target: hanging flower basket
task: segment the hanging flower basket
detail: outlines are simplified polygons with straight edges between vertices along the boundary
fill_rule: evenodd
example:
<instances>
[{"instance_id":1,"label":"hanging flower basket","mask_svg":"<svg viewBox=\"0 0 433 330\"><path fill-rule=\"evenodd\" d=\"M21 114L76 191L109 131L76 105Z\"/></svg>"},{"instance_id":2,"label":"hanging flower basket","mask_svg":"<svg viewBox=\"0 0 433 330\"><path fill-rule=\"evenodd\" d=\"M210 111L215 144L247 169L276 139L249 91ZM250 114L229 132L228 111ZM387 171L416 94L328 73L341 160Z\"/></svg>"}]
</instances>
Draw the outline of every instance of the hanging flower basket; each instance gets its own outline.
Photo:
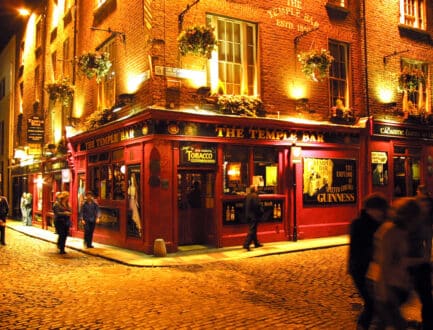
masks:
<instances>
[{"instance_id":1,"label":"hanging flower basket","mask_svg":"<svg viewBox=\"0 0 433 330\"><path fill-rule=\"evenodd\" d=\"M49 95L49 99L55 102L59 100L60 100L65 107L69 106L73 97L74 93L74 90L70 84L69 80L68 78L64 78L59 81L55 82L56 83L47 84L45 88Z\"/></svg>"},{"instance_id":2,"label":"hanging flower basket","mask_svg":"<svg viewBox=\"0 0 433 330\"><path fill-rule=\"evenodd\" d=\"M225 114L256 117L264 117L266 114L263 104L260 98L252 96L240 95L220 95L218 98L217 104L219 111Z\"/></svg>"},{"instance_id":3,"label":"hanging flower basket","mask_svg":"<svg viewBox=\"0 0 433 330\"><path fill-rule=\"evenodd\" d=\"M216 37L214 32L214 28L206 26L193 26L195 27L190 27L181 32L178 38L179 51L182 56L189 54L210 58L213 50L217 43Z\"/></svg>"},{"instance_id":4,"label":"hanging flower basket","mask_svg":"<svg viewBox=\"0 0 433 330\"><path fill-rule=\"evenodd\" d=\"M95 53L89 52L82 55L78 58L78 64L79 72L84 75L89 79L96 77L97 84L103 79L101 78L105 77L109 73L112 63L109 59L109 53L106 52L102 53Z\"/></svg>"},{"instance_id":5,"label":"hanging flower basket","mask_svg":"<svg viewBox=\"0 0 433 330\"><path fill-rule=\"evenodd\" d=\"M302 71L307 77L316 82L320 81L328 76L330 66L334 59L332 55L330 55L329 51L324 49L319 50L312 50L307 52L303 52L297 55L299 61L302 65Z\"/></svg>"},{"instance_id":6,"label":"hanging flower basket","mask_svg":"<svg viewBox=\"0 0 433 330\"><path fill-rule=\"evenodd\" d=\"M83 124L83 129L85 130L94 129L106 124L117 119L118 118L117 114L112 111L112 109L104 109L100 110L97 110L90 114L86 119Z\"/></svg>"},{"instance_id":7,"label":"hanging flower basket","mask_svg":"<svg viewBox=\"0 0 433 330\"><path fill-rule=\"evenodd\" d=\"M409 69L408 67L404 67L403 71L400 73L399 78L399 86L400 90L409 92L413 92L417 90L418 90L419 86L421 83L425 86L425 77L423 71L418 69Z\"/></svg>"}]
</instances>

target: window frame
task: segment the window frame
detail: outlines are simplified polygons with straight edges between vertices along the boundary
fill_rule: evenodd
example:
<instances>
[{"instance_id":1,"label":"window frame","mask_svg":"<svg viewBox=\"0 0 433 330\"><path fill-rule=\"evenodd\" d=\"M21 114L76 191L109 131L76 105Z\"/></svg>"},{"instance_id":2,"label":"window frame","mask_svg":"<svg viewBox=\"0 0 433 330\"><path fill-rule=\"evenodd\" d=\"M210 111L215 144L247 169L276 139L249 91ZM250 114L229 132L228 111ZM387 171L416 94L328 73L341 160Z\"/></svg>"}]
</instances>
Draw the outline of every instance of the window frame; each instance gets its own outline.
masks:
<instances>
[{"instance_id":1,"label":"window frame","mask_svg":"<svg viewBox=\"0 0 433 330\"><path fill-rule=\"evenodd\" d=\"M331 107L336 105L336 99L341 99L343 103L346 108L350 108L352 100L351 99L351 84L350 51L350 44L336 40L329 39L328 44L328 48L331 54L334 58L334 60L331 64L329 72L329 102ZM338 91L336 95L334 91L336 89L340 90L343 85L344 88L344 92ZM333 50L334 46L338 47L339 52L337 55ZM339 85L335 89L335 84ZM342 65L344 65L344 70L342 69ZM338 73L338 76L333 73ZM340 52L341 49L344 52ZM342 76L344 73L344 77Z\"/></svg>"},{"instance_id":2,"label":"window frame","mask_svg":"<svg viewBox=\"0 0 433 330\"><path fill-rule=\"evenodd\" d=\"M207 24L215 28L218 44L209 62L208 71L208 82L213 92L219 92L219 89L223 89L224 94L247 95L258 95L259 87L259 70L258 37L258 24L251 22L217 15L207 14ZM232 32L232 38L221 38L222 34L219 24L232 25L232 27L239 25L239 36L235 36L235 31L228 28L224 31ZM221 79L222 76L221 69L223 65L225 69L232 69L226 71L226 78L223 82ZM222 45L226 46L226 56L222 60ZM238 76L240 77L235 78L235 66L239 66ZM232 60L227 60L228 57L232 57ZM229 89L226 83L230 84ZM231 49L227 48L231 45ZM238 59L234 58L238 55Z\"/></svg>"},{"instance_id":3,"label":"window frame","mask_svg":"<svg viewBox=\"0 0 433 330\"><path fill-rule=\"evenodd\" d=\"M426 0L400 0L400 24L414 28L422 30L426 30L427 26L426 4ZM409 11L413 11L412 13Z\"/></svg>"}]
</instances>

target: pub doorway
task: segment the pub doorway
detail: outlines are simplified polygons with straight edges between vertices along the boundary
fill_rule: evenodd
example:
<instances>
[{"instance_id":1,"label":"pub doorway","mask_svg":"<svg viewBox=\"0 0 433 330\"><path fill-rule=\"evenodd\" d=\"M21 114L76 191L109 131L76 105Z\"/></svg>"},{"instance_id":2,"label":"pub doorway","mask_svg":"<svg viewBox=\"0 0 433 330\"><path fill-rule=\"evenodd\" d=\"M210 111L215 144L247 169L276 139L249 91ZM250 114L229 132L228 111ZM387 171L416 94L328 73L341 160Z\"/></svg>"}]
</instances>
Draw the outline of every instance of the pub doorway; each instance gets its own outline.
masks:
<instances>
[{"instance_id":1,"label":"pub doorway","mask_svg":"<svg viewBox=\"0 0 433 330\"><path fill-rule=\"evenodd\" d=\"M399 198L397 197L413 196L416 194L417 188L421 180L421 161L420 156L421 152L421 148L408 148L400 146L395 146L393 159L394 165L394 197Z\"/></svg>"},{"instance_id":2,"label":"pub doorway","mask_svg":"<svg viewBox=\"0 0 433 330\"><path fill-rule=\"evenodd\" d=\"M187 170L178 170L178 245L215 245L216 225L214 217L214 209L215 203L214 199L215 181L215 173L209 171Z\"/></svg>"}]
</instances>

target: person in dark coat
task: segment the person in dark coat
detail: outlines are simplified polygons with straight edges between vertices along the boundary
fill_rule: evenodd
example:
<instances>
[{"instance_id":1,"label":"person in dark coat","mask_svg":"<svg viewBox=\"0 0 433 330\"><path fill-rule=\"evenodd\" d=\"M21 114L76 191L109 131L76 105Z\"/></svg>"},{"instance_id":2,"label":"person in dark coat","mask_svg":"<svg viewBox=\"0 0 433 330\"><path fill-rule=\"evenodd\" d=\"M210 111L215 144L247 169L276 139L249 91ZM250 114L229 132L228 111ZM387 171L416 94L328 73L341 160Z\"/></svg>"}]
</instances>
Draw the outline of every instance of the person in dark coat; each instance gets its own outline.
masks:
<instances>
[{"instance_id":1,"label":"person in dark coat","mask_svg":"<svg viewBox=\"0 0 433 330\"><path fill-rule=\"evenodd\" d=\"M250 251L250 243L254 242L255 247L259 247L264 246L258 241L257 234L257 230L258 224L264 212L263 206L261 203L257 193L257 187L254 185L250 186L250 191L247 195L245 199L245 217L249 225L249 230L244 243L243 246L246 250Z\"/></svg>"},{"instance_id":2,"label":"person in dark coat","mask_svg":"<svg viewBox=\"0 0 433 330\"><path fill-rule=\"evenodd\" d=\"M416 200L421 210L421 215L418 222L412 228L409 234L409 257L421 261L409 267L409 272L411 276L412 285L420 300L422 305L421 312L423 329L433 329L433 307L432 284L431 275L432 277L431 261L433 214L433 200L429 195L425 185L420 185L417 190Z\"/></svg>"},{"instance_id":3,"label":"person in dark coat","mask_svg":"<svg viewBox=\"0 0 433 330\"><path fill-rule=\"evenodd\" d=\"M92 192L88 191L86 194L86 198L80 209L80 219L84 225L84 243L87 248L93 248L92 242L93 240L93 235L96 223L100 222L99 221L100 213L100 209L98 205L93 198Z\"/></svg>"},{"instance_id":4,"label":"person in dark coat","mask_svg":"<svg viewBox=\"0 0 433 330\"><path fill-rule=\"evenodd\" d=\"M8 202L6 197L2 196L0 196L0 244L2 245L6 245L5 239L6 225L6 221L7 215L9 211L9 207Z\"/></svg>"},{"instance_id":5,"label":"person in dark coat","mask_svg":"<svg viewBox=\"0 0 433 330\"><path fill-rule=\"evenodd\" d=\"M374 193L367 196L364 200L363 207L359 216L353 220L350 226L349 264L349 273L353 279L355 285L364 302L363 310L359 316L358 321L358 329L368 329L372 321L374 313L374 298L370 290L367 286L366 274L370 263L373 257L374 243L374 235L378 228L386 220L389 204L383 195L378 193Z\"/></svg>"},{"instance_id":6,"label":"person in dark coat","mask_svg":"<svg viewBox=\"0 0 433 330\"><path fill-rule=\"evenodd\" d=\"M69 193L65 191L61 192L57 195L57 199L53 206L54 220L56 231L58 235L58 240L57 245L59 249L59 254L66 254L65 249L66 240L69 233L69 228L71 224L70 217L71 213L71 209L68 202L69 198Z\"/></svg>"}]
</instances>

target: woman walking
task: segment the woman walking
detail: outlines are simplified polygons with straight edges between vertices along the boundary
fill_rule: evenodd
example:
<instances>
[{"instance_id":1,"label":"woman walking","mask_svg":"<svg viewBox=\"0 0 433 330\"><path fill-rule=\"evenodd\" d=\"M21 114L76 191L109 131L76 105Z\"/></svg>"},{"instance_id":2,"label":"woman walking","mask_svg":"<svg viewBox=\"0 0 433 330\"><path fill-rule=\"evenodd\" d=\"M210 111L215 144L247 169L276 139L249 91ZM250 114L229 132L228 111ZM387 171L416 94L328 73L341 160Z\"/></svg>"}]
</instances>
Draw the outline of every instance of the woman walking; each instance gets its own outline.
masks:
<instances>
[{"instance_id":1,"label":"woman walking","mask_svg":"<svg viewBox=\"0 0 433 330\"><path fill-rule=\"evenodd\" d=\"M55 216L54 221L55 226L58 236L58 240L57 245L59 249L59 254L66 254L65 249L66 239L69 233L71 209L69 205L69 194L66 190L57 194L57 199L53 206L53 211Z\"/></svg>"}]
</instances>

